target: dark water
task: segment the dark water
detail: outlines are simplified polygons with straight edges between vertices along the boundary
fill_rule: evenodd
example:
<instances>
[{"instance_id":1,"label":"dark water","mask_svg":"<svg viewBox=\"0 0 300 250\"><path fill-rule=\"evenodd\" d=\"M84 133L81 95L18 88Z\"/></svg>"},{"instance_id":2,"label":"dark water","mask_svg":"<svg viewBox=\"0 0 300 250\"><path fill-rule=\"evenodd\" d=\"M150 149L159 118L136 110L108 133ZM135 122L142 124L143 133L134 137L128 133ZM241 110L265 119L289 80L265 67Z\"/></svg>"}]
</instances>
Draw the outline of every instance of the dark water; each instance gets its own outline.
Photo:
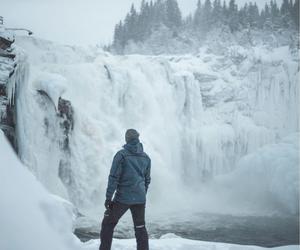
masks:
<instances>
[{"instance_id":1,"label":"dark water","mask_svg":"<svg viewBox=\"0 0 300 250\"><path fill-rule=\"evenodd\" d=\"M299 217L295 216L281 217L242 216L219 215L208 214L200 214L189 220L176 221L176 218L165 220L158 222L148 222L147 227L150 238L158 238L167 233L173 233L184 238L196 240L219 242L247 245L256 245L266 247L271 247L287 245L299 245ZM87 228L77 228L74 233L83 241L99 238L99 226ZM121 223L115 229L114 237L123 239L135 237L132 224L128 223Z\"/></svg>"}]
</instances>

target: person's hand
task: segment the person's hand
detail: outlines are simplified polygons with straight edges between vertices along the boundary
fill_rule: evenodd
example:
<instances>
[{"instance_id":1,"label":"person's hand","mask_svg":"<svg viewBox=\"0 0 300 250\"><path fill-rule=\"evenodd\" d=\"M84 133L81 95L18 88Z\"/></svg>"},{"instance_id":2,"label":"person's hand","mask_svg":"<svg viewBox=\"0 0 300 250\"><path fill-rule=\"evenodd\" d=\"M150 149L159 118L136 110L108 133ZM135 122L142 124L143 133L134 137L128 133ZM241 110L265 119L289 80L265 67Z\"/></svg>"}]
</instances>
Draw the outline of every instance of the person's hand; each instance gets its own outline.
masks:
<instances>
[{"instance_id":1,"label":"person's hand","mask_svg":"<svg viewBox=\"0 0 300 250\"><path fill-rule=\"evenodd\" d=\"M112 205L112 201L110 199L106 199L104 205L106 209L111 209Z\"/></svg>"}]
</instances>

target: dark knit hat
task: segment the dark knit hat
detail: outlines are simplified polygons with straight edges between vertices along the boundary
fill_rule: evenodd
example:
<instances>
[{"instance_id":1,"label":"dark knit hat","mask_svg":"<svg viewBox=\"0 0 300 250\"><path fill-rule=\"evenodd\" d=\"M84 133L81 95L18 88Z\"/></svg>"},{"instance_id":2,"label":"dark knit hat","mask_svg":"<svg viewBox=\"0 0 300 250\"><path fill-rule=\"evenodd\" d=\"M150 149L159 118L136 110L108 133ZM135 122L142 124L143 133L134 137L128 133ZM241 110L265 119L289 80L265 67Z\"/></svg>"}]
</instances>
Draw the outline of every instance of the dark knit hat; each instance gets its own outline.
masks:
<instances>
[{"instance_id":1,"label":"dark knit hat","mask_svg":"<svg viewBox=\"0 0 300 250\"><path fill-rule=\"evenodd\" d=\"M129 129L126 131L125 138L126 143L127 143L132 140L134 139L138 139L139 137L139 133L134 129Z\"/></svg>"}]
</instances>

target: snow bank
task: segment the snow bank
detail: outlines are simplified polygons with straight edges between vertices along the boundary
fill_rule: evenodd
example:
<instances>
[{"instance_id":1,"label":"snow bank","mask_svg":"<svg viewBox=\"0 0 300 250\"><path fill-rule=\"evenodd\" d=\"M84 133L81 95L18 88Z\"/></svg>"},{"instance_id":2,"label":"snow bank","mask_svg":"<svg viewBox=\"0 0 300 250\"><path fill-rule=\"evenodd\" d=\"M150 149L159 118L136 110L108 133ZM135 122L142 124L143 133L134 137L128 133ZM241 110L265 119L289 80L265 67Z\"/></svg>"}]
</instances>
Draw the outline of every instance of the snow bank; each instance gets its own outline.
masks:
<instances>
[{"instance_id":1,"label":"snow bank","mask_svg":"<svg viewBox=\"0 0 300 250\"><path fill-rule=\"evenodd\" d=\"M166 236L166 238L157 240L151 239L150 242L150 249L153 250L256 250L267 249L262 247L252 246L246 246L229 244L197 241L189 240L180 238L175 236L170 238ZM131 250L136 248L136 241L133 239L126 240L122 240L114 239L113 242L112 250ZM98 249L99 245L99 241L95 240L84 243L84 250L94 250ZM282 247L271 248L277 250L298 250L300 246L286 246Z\"/></svg>"},{"instance_id":2,"label":"snow bank","mask_svg":"<svg viewBox=\"0 0 300 250\"><path fill-rule=\"evenodd\" d=\"M0 216L0 249L7 250L19 250L23 249L30 250L49 250L55 249L59 250L78 249L78 240L72 234L72 223L70 215L61 203L49 195L42 186L30 172L20 163L6 139L2 131L0 129L0 173L0 195L1 199L0 204L1 209Z\"/></svg>"}]
</instances>

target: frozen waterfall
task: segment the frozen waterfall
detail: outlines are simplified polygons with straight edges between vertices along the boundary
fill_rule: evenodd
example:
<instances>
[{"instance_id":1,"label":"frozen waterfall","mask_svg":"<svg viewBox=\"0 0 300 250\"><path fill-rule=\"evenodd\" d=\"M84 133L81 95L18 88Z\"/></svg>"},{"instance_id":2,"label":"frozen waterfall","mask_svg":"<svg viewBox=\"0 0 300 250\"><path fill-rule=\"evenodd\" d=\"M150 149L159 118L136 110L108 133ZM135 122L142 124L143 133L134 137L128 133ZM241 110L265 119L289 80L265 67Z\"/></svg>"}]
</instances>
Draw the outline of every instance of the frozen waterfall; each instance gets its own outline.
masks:
<instances>
[{"instance_id":1,"label":"frozen waterfall","mask_svg":"<svg viewBox=\"0 0 300 250\"><path fill-rule=\"evenodd\" d=\"M296 138L299 127L299 102L298 63L294 60L287 47L282 47L271 50L264 48L245 49L237 46L228 49L229 53L222 56L209 53L203 48L198 55L174 56L114 56L97 49L85 50L30 38L18 37L17 44L27 52L30 66L30 73L27 81L20 85L18 101L18 124L20 155L22 160L44 185L53 193L68 199L82 212L88 211L92 208L96 210L102 205L110 166L113 155L123 145L125 129L133 127L140 131L144 148L152 158L152 177L153 181L149 195L150 203L153 208L159 207L162 201L170 207L174 204L179 204L183 197L187 203L198 201L200 205L195 207L198 212L205 203L201 192L214 181L235 171L241 159L250 154L255 155L260 148L267 145L280 143L286 136L292 135ZM65 139L61 127L61 117L57 116L58 101L60 97L70 102L74 111L74 127L68 138L68 150L61 148L61 142ZM297 172L298 156L293 154L292 169ZM286 164L290 164L290 157L282 157ZM285 192L295 192L298 187L292 187ZM298 148L297 142L291 146ZM287 201L296 204L297 200Z\"/></svg>"}]
</instances>

